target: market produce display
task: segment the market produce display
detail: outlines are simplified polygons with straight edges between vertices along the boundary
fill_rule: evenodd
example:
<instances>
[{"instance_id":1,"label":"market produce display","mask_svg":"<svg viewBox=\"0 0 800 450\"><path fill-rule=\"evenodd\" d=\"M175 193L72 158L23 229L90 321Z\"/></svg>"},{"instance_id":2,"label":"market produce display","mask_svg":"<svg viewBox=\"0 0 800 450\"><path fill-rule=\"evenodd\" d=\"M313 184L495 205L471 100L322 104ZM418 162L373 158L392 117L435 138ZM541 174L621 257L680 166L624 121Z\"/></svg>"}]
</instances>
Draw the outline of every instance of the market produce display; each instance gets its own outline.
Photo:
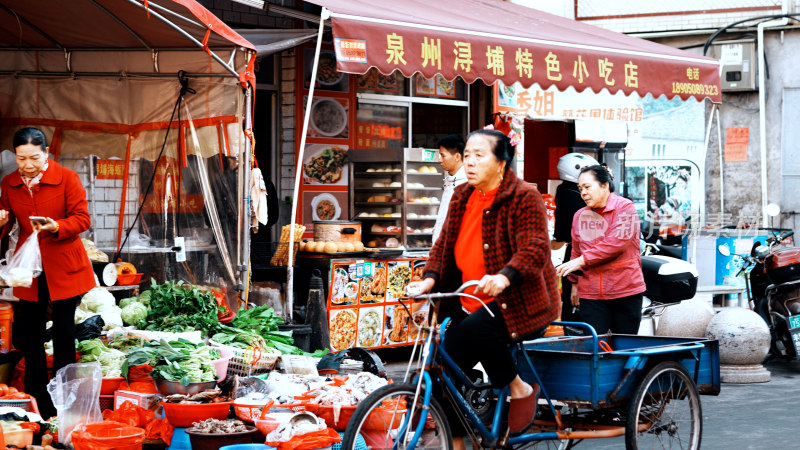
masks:
<instances>
[{"instance_id":1,"label":"market produce display","mask_svg":"<svg viewBox=\"0 0 800 450\"><path fill-rule=\"evenodd\" d=\"M152 341L140 347L135 348L130 351L127 358L121 366L121 372L123 376L127 376L129 367L145 364L153 366L152 377L169 381L176 381L185 386L192 382L207 382L216 380L216 375L212 361L219 358L219 351L203 344L196 344L183 339L168 342L163 339L157 342Z\"/></svg>"},{"instance_id":2,"label":"market produce display","mask_svg":"<svg viewBox=\"0 0 800 450\"><path fill-rule=\"evenodd\" d=\"M276 315L272 307L261 306L255 308L239 310L236 316L229 326L221 326L219 332L213 335L211 339L217 343L239 348L258 348L264 351L269 348L273 348L282 354L306 355L304 351L293 345L292 331L280 331L278 326L284 324L283 318ZM318 350L310 355L320 357L327 353L327 350Z\"/></svg>"},{"instance_id":3,"label":"market produce display","mask_svg":"<svg viewBox=\"0 0 800 450\"><path fill-rule=\"evenodd\" d=\"M212 434L215 433L235 433L249 431L242 421L230 419L226 420L207 419L196 423L189 430L196 432Z\"/></svg>"},{"instance_id":4,"label":"market produce display","mask_svg":"<svg viewBox=\"0 0 800 450\"><path fill-rule=\"evenodd\" d=\"M228 402L231 400L229 396L225 395L220 389L211 389L195 394L191 395L175 394L167 396L161 400L165 403L192 404L205 403L223 403Z\"/></svg>"}]
</instances>

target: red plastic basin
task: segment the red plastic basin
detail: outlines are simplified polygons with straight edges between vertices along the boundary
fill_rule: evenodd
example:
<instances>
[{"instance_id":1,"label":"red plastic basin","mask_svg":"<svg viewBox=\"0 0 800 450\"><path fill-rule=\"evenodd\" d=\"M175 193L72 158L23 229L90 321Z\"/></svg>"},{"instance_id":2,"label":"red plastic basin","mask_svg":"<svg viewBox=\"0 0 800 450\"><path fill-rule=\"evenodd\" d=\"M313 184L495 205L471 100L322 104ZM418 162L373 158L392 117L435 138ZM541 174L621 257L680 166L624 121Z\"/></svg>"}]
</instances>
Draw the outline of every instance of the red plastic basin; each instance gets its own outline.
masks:
<instances>
[{"instance_id":1,"label":"red plastic basin","mask_svg":"<svg viewBox=\"0 0 800 450\"><path fill-rule=\"evenodd\" d=\"M196 422L211 418L219 420L225 420L229 415L232 402L226 402L199 404L161 403L164 409L165 417L170 424L176 427L190 427Z\"/></svg>"}]
</instances>

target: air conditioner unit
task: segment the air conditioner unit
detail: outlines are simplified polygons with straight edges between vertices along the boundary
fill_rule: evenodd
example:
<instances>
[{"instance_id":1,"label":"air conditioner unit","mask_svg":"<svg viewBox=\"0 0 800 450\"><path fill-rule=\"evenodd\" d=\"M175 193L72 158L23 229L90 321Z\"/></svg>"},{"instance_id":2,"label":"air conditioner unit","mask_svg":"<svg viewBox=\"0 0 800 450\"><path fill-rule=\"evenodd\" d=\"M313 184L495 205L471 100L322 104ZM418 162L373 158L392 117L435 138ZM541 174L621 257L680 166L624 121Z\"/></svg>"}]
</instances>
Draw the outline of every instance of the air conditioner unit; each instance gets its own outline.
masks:
<instances>
[{"instance_id":1,"label":"air conditioner unit","mask_svg":"<svg viewBox=\"0 0 800 450\"><path fill-rule=\"evenodd\" d=\"M743 92L756 90L757 76L757 62L756 45L754 40L734 40L730 41L722 41L714 42L712 46L712 57L720 60L722 66L721 81L721 90L724 92Z\"/></svg>"}]
</instances>

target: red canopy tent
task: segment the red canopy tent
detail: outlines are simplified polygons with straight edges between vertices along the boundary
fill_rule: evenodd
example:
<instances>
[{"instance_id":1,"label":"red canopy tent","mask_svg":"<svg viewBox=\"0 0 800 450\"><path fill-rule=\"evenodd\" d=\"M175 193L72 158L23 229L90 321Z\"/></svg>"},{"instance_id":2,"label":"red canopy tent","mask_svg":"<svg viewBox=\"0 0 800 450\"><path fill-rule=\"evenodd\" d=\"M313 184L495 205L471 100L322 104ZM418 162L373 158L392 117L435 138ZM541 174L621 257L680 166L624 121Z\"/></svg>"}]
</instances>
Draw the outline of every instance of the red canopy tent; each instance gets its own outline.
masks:
<instances>
[{"instance_id":1,"label":"red canopy tent","mask_svg":"<svg viewBox=\"0 0 800 450\"><path fill-rule=\"evenodd\" d=\"M250 185L249 170L238 170L238 204L232 207L239 214L217 214L215 200L205 187L189 199L180 187L183 174L195 177L200 185L215 181L205 171L208 166L218 171L224 155L237 158L240 168L250 168L251 142L245 135L250 130L255 47L194 0L94 0L72 1L48 0L0 0L0 149L11 149L11 134L22 126L39 126L49 138L52 155L77 169L88 167L87 185L97 178L90 155L104 159L124 159L122 198L118 200L119 223L113 241L103 243L117 251L125 228L131 226L137 207L164 220L163 231L177 224L178 231L206 229L203 217L210 222L215 234L206 246L215 249L218 265L210 274L175 262L174 256L165 267L152 267L158 277L187 278L196 283L215 284L224 279L227 284L245 287L249 252L249 208L243 188ZM160 175L149 194L143 194L144 184L131 188L128 182L146 182L130 170L133 161ZM182 223L175 213L192 209L195 224ZM227 236L220 232L218 224L232 219ZM103 217L95 215L94 227L103 227ZM151 161L162 161L160 151L168 162L165 168ZM171 113L179 118L183 112L183 122L171 120ZM164 242L165 253L173 244Z\"/></svg>"}]
</instances>

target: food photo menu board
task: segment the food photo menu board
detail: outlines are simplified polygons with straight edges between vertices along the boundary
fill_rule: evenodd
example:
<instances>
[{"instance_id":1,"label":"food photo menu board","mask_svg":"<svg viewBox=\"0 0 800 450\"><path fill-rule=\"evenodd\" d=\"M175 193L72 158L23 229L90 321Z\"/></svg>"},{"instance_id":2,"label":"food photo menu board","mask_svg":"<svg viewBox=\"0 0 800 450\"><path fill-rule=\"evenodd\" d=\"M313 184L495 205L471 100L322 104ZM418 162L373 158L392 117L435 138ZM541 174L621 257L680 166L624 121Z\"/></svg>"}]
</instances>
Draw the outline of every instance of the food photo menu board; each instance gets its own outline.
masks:
<instances>
[{"instance_id":1,"label":"food photo menu board","mask_svg":"<svg viewBox=\"0 0 800 450\"><path fill-rule=\"evenodd\" d=\"M319 57L318 71L312 81L312 72L316 47L310 45L298 46L296 61L298 73L303 75L296 78L295 133L296 142L302 142L306 109L312 82L315 86L314 98L311 103L298 197L302 207L298 208L296 220L307 228L303 238L313 238L314 221L325 220L348 220L350 215L347 199L348 187L348 160L347 151L354 145L354 133L351 124L355 123L356 102L355 77L337 70L335 53L330 45L324 45Z\"/></svg>"},{"instance_id":2,"label":"food photo menu board","mask_svg":"<svg viewBox=\"0 0 800 450\"><path fill-rule=\"evenodd\" d=\"M331 347L334 352L353 347L379 348L409 345L425 337L428 315L428 304L423 301L414 301L403 297L408 282L419 280L427 258L405 258L392 260L368 260L336 261L331 263L328 305L328 313Z\"/></svg>"}]
</instances>

